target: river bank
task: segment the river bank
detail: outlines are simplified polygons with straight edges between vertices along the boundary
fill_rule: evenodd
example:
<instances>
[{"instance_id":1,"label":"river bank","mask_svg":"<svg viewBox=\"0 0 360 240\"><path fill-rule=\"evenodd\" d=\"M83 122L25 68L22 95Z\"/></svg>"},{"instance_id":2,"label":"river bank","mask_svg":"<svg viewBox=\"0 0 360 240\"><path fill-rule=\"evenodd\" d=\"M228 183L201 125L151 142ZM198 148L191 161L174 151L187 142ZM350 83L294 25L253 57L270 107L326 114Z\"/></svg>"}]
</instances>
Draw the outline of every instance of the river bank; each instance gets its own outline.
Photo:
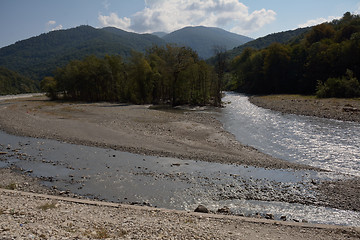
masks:
<instances>
[{"instance_id":1,"label":"river bank","mask_svg":"<svg viewBox=\"0 0 360 240\"><path fill-rule=\"evenodd\" d=\"M269 109L285 113L295 114L297 115L314 116L322 118L327 118L345 121L349 121L360 122L360 99L344 99L328 98L320 99L313 96L291 95L268 95L266 96L251 96L249 99L250 102L260 107Z\"/></svg>"},{"instance_id":2,"label":"river bank","mask_svg":"<svg viewBox=\"0 0 360 240\"><path fill-rule=\"evenodd\" d=\"M230 163L234 162L246 165L273 168L316 169L312 167L291 163L273 158L259 152L253 148L245 147L235 140L234 136L223 130L220 122L206 112L201 113L192 111L174 111L152 110L145 106L132 106L104 103L93 104L49 102L45 99L33 98L31 99L13 100L0 103L0 125L3 129L15 134L46 138L52 138L74 143L118 149L126 151L150 155L163 156L170 156L224 163ZM339 190L346 186L350 186L347 191L340 191L338 195L325 201L343 205L344 209L353 209L358 212L358 206L354 199L360 199L355 195L360 193L356 188L359 184L352 182L340 181L339 184L330 182L327 186L329 190L340 186ZM28 182L24 182L23 190L31 189L27 185L33 186L35 184ZM324 191L323 195L333 197L329 191ZM326 206L335 206L331 204ZM327 235L321 235L320 238Z\"/></svg>"},{"instance_id":3,"label":"river bank","mask_svg":"<svg viewBox=\"0 0 360 240\"><path fill-rule=\"evenodd\" d=\"M77 199L13 191L0 189L1 198L0 207L0 236L4 239L98 239L231 239L245 239L249 240L264 239L350 239L356 239L360 238L360 232L358 228L305 224L307 223L292 223L241 217L187 212L126 205Z\"/></svg>"}]
</instances>

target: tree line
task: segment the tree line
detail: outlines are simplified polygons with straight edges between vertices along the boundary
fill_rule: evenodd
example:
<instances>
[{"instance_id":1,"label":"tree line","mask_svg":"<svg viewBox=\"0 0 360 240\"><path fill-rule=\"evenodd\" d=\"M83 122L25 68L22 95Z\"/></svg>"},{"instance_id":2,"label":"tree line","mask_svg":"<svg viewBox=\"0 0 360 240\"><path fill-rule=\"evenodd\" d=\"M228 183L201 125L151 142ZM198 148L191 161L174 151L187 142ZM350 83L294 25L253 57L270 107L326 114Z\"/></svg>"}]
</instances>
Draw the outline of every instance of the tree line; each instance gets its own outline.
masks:
<instances>
[{"instance_id":1,"label":"tree line","mask_svg":"<svg viewBox=\"0 0 360 240\"><path fill-rule=\"evenodd\" d=\"M128 102L139 104L170 104L174 106L184 104L202 105L211 104L217 106L221 105L221 98L218 97L221 91L218 76L214 68L200 60L196 52L189 48L170 45L165 46L154 46L147 50L146 54L139 53L134 51L129 58L124 60L121 56L112 55L101 58L94 56L89 56L82 60L75 60L70 62L65 66L56 70L53 77L46 77L42 80L41 85L42 89L53 99L59 98L84 101L105 101Z\"/></svg>"},{"instance_id":2,"label":"tree line","mask_svg":"<svg viewBox=\"0 0 360 240\"><path fill-rule=\"evenodd\" d=\"M4 67L0 66L0 95L7 95L11 94L28 93L36 92L40 89L39 88L38 84L34 81L19 74Z\"/></svg>"},{"instance_id":3,"label":"tree line","mask_svg":"<svg viewBox=\"0 0 360 240\"><path fill-rule=\"evenodd\" d=\"M315 26L305 36L302 40L286 44L274 43L265 49L257 50L251 48L247 48L239 55L232 59L231 64L231 75L226 84L228 89L249 93L256 94L296 93L301 94L316 94L320 97L360 97L360 16L345 13L342 19L334 21L330 23L325 23Z\"/></svg>"}]
</instances>

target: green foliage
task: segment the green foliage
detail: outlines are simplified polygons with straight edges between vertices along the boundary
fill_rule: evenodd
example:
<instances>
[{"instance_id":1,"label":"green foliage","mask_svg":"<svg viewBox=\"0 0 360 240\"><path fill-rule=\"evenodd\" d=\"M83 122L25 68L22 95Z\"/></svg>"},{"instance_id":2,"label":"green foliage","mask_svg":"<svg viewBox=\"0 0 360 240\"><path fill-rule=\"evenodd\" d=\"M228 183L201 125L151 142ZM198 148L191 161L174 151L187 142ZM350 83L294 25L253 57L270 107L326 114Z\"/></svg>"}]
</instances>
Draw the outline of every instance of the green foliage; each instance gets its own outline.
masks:
<instances>
[{"instance_id":1,"label":"green foliage","mask_svg":"<svg viewBox=\"0 0 360 240\"><path fill-rule=\"evenodd\" d=\"M260 50L265 48L269 46L274 43L280 43L285 44L290 42L293 43L297 43L299 40L301 38L309 31L312 29L308 27L306 28L300 28L295 30L285 31L283 32L270 34L264 37L258 38L252 41L246 43L235 48L228 52L229 58L233 58L239 55L247 48L251 48Z\"/></svg>"},{"instance_id":2,"label":"green foliage","mask_svg":"<svg viewBox=\"0 0 360 240\"><path fill-rule=\"evenodd\" d=\"M320 98L327 98L336 97L349 98L360 97L360 84L358 80L353 76L353 72L351 70L347 70L346 76L344 76L340 78L330 78L325 81L323 84L320 80L317 87L317 89L316 96Z\"/></svg>"},{"instance_id":3,"label":"green foliage","mask_svg":"<svg viewBox=\"0 0 360 240\"><path fill-rule=\"evenodd\" d=\"M200 61L196 53L189 48L168 45L164 47L155 46L148 50L146 55L133 51L125 63L120 56L106 56L102 59L95 56L88 56L83 61L76 60L72 61L62 68L56 70L54 78L48 77L44 78L41 84L43 89L47 91L48 95L54 99L61 97L68 99L86 101L106 101L129 102L140 104L152 103L156 104L171 103L173 106L181 104L192 104L196 105L213 104L218 105L215 97L217 93L214 82L217 82L217 77L214 73L212 68L203 61Z\"/></svg>"},{"instance_id":4,"label":"green foliage","mask_svg":"<svg viewBox=\"0 0 360 240\"><path fill-rule=\"evenodd\" d=\"M57 84L54 78L52 77L45 77L40 83L40 87L42 92L46 92L48 97L53 98L51 99L56 99L57 97Z\"/></svg>"},{"instance_id":5,"label":"green foliage","mask_svg":"<svg viewBox=\"0 0 360 240\"><path fill-rule=\"evenodd\" d=\"M332 95L337 97L354 95L356 92L350 92L350 88L356 89L360 75L360 16L346 13L342 19L316 26L306 33L302 40L298 39L287 44L283 44L275 43L264 49L258 50L251 48L244 49L243 52L232 60L232 69L233 79L230 85L234 90L258 94L294 93L303 94L314 94L318 89L318 94L322 96ZM347 68L353 70L353 77L349 78L342 77Z\"/></svg>"},{"instance_id":6,"label":"green foliage","mask_svg":"<svg viewBox=\"0 0 360 240\"><path fill-rule=\"evenodd\" d=\"M16 94L23 93L36 92L39 90L37 84L33 81L13 71L12 71L0 66L0 95Z\"/></svg>"},{"instance_id":7,"label":"green foliage","mask_svg":"<svg viewBox=\"0 0 360 240\"><path fill-rule=\"evenodd\" d=\"M307 34L306 33L305 40L307 45L309 46L324 39L328 39L332 38L335 34L334 26L328 23L324 23L313 27L311 31Z\"/></svg>"},{"instance_id":8,"label":"green foliage","mask_svg":"<svg viewBox=\"0 0 360 240\"><path fill-rule=\"evenodd\" d=\"M132 50L143 52L153 45L165 45L165 41L155 36L148 34L140 34L132 33L113 28L108 28L98 29L88 26L80 26L75 28L65 30L53 31L39 36L24 40L0 49L0 65L26 76L37 81L41 80L46 76L53 76L53 70L59 67L64 67L69 61L82 59L87 56L92 55L99 57L103 57L107 55L119 55L123 57L127 57L131 55Z\"/></svg>"}]
</instances>

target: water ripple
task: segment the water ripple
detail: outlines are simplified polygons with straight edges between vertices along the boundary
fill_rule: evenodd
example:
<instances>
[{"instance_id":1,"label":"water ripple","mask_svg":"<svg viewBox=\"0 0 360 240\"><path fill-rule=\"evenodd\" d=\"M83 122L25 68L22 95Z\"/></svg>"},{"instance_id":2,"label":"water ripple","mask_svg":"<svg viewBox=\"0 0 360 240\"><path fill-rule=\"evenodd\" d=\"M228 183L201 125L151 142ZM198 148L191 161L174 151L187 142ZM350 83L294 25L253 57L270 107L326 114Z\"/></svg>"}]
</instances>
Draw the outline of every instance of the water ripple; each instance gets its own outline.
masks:
<instances>
[{"instance_id":1,"label":"water ripple","mask_svg":"<svg viewBox=\"0 0 360 240\"><path fill-rule=\"evenodd\" d=\"M257 107L249 102L247 96L228 92L224 99L225 102L231 102L223 110L219 119L223 122L225 129L233 133L240 142L255 147L261 151L276 157L286 160L306 164L341 173L360 176L360 124L355 122L347 122L335 120L289 114L285 114Z\"/></svg>"}]
</instances>

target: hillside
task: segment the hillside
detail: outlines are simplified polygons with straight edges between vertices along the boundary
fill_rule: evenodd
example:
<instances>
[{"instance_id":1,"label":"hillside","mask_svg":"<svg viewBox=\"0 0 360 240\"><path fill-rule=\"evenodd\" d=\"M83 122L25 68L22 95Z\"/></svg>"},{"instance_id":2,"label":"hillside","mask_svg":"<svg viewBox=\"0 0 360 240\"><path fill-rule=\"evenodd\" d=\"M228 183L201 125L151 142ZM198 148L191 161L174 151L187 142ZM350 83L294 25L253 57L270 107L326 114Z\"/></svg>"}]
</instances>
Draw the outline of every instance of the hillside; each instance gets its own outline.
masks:
<instances>
[{"instance_id":1,"label":"hillside","mask_svg":"<svg viewBox=\"0 0 360 240\"><path fill-rule=\"evenodd\" d=\"M35 92L39 89L36 83L28 78L24 77L17 73L0 66L0 95L5 95L23 93L31 92Z\"/></svg>"},{"instance_id":2,"label":"hillside","mask_svg":"<svg viewBox=\"0 0 360 240\"><path fill-rule=\"evenodd\" d=\"M165 41L155 36L148 34L138 34L126 32L115 28L108 28L98 29L88 26L80 26L75 28L64 30L54 31L24 40L0 49L0 66L3 66L35 80L40 80L47 75L51 75L54 70L67 64L70 60L81 59L89 55L94 55L101 57L107 54L114 55L129 56L132 50L144 52L146 48L150 47L155 44L158 45L164 45Z\"/></svg>"},{"instance_id":3,"label":"hillside","mask_svg":"<svg viewBox=\"0 0 360 240\"><path fill-rule=\"evenodd\" d=\"M246 43L242 45L238 46L233 49L228 51L228 55L231 59L232 58L241 54L244 49L248 47L256 49L262 49L267 47L276 42L279 43L287 43L290 41L296 41L301 38L304 34L311 30L311 26L306 28L300 28L295 30L291 30L277 33L270 34L266 36L258 38L252 41Z\"/></svg>"},{"instance_id":4,"label":"hillside","mask_svg":"<svg viewBox=\"0 0 360 240\"><path fill-rule=\"evenodd\" d=\"M183 45L191 48L197 52L201 58L206 59L212 57L214 54L214 47L218 46L223 47L227 50L231 49L235 47L243 44L252 40L251 38L244 36L232 33L219 28L207 27L199 26L197 27L186 27L166 35L162 38L168 43L175 43L179 45Z\"/></svg>"},{"instance_id":5,"label":"hillside","mask_svg":"<svg viewBox=\"0 0 360 240\"><path fill-rule=\"evenodd\" d=\"M360 96L360 15L353 15L347 11L341 19L315 26L284 44L276 42L265 48L260 49L248 48L232 59L232 78L230 84L227 83L230 89L253 94L282 94L286 93L295 94L315 94L319 97L332 97L355 98Z\"/></svg>"},{"instance_id":6,"label":"hillside","mask_svg":"<svg viewBox=\"0 0 360 240\"><path fill-rule=\"evenodd\" d=\"M150 34L160 37L161 38L162 38L169 33L163 32L154 32Z\"/></svg>"}]
</instances>

